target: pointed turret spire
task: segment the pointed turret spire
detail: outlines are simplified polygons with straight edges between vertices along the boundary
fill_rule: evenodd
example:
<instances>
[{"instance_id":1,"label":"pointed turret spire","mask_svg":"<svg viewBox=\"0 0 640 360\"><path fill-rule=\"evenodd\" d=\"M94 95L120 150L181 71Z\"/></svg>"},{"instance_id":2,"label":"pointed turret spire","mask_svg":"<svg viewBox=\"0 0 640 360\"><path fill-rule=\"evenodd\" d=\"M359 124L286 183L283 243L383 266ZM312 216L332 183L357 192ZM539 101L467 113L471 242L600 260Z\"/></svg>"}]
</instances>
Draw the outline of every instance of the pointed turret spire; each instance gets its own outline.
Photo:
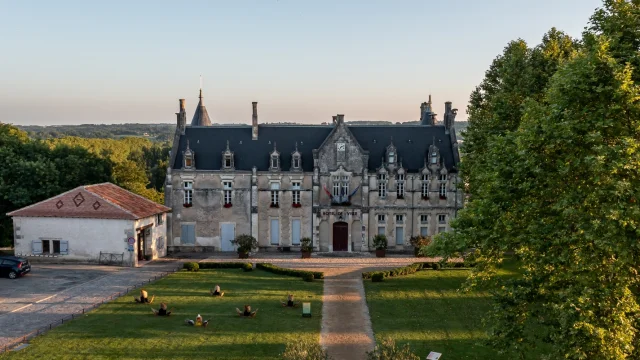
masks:
<instances>
[{"instance_id":1,"label":"pointed turret spire","mask_svg":"<svg viewBox=\"0 0 640 360\"><path fill-rule=\"evenodd\" d=\"M212 125L206 108L203 103L202 88L200 88L199 97L199 102L196 108L191 124L191 126L210 126Z\"/></svg>"}]
</instances>

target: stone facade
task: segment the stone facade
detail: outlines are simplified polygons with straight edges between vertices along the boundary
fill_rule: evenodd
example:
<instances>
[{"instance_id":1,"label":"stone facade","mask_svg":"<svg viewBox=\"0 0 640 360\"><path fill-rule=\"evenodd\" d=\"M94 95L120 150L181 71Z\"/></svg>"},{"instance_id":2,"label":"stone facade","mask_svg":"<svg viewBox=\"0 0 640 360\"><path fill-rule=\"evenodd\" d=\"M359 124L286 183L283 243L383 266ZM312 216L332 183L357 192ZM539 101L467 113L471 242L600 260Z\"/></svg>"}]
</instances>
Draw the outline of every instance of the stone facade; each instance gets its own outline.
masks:
<instances>
[{"instance_id":1,"label":"stone facade","mask_svg":"<svg viewBox=\"0 0 640 360\"><path fill-rule=\"evenodd\" d=\"M297 249L301 238L310 237L316 251L373 251L371 240L375 234L384 233L388 238L390 250L410 249L409 238L415 235L433 235L449 229L449 222L462 206L463 195L458 189L457 163L459 158L453 125L455 110L447 103L446 126L429 123L418 125L358 126L345 123L343 115L334 116L332 125L257 125L257 103L253 103L252 126L186 126L186 111L182 99L165 191L166 205L172 209L167 228L169 251L234 251L229 241L239 234L251 234L257 239L261 250ZM421 117L425 117L425 103L421 105ZM435 113L428 118L435 120Z\"/></svg>"}]
</instances>

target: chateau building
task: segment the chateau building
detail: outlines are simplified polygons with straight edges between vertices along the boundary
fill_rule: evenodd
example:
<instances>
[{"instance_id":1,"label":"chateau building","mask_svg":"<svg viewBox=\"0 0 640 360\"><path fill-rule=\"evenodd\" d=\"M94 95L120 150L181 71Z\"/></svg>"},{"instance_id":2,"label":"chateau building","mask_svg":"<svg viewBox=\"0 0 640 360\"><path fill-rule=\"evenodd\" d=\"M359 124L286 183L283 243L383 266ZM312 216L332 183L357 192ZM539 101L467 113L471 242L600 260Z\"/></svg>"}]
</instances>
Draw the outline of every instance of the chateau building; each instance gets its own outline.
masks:
<instances>
[{"instance_id":1,"label":"chateau building","mask_svg":"<svg viewBox=\"0 0 640 360\"><path fill-rule=\"evenodd\" d=\"M253 102L252 125L212 126L200 91L200 100L190 125L186 121L185 101L181 98L165 191L165 204L172 209L167 224L169 251L233 251L232 239L241 234L251 234L259 241L260 251L299 247L301 238L311 237L315 251L372 251L372 237L376 234L386 234L390 250L410 248L409 237L416 235L431 235L449 230L449 223L463 203L463 193L457 188L459 155L454 124L457 110L447 101L442 124L437 121L429 101L421 104L420 124L414 125L369 125L347 124L343 115L335 115L331 125L286 125L258 123L257 103Z\"/></svg>"}]
</instances>

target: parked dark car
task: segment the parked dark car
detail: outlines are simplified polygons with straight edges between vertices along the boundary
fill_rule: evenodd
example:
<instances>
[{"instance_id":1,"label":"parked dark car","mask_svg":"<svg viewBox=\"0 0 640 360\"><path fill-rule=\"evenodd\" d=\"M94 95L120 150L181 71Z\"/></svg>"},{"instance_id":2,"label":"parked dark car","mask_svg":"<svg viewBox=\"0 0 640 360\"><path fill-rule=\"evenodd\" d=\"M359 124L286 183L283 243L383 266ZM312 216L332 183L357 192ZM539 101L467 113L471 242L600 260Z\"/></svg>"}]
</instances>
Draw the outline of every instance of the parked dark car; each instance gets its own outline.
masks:
<instances>
[{"instance_id":1,"label":"parked dark car","mask_svg":"<svg viewBox=\"0 0 640 360\"><path fill-rule=\"evenodd\" d=\"M15 279L19 276L25 275L31 271L31 267L27 259L22 258L13 256L0 256L0 275L7 276L11 279Z\"/></svg>"}]
</instances>

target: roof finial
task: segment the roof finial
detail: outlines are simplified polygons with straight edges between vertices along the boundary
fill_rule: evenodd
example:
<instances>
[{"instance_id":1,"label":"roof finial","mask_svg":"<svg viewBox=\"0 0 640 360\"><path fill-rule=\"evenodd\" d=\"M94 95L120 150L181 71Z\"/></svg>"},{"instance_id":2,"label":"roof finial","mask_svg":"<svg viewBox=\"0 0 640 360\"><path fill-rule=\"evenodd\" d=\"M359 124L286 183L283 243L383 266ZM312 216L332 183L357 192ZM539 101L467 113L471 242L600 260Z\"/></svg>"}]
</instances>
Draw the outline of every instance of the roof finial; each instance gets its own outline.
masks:
<instances>
[{"instance_id":1,"label":"roof finial","mask_svg":"<svg viewBox=\"0 0 640 360\"><path fill-rule=\"evenodd\" d=\"M199 98L202 99L202 75L200 75L200 93Z\"/></svg>"},{"instance_id":2,"label":"roof finial","mask_svg":"<svg viewBox=\"0 0 640 360\"><path fill-rule=\"evenodd\" d=\"M393 146L393 136L391 136L390 139L391 146Z\"/></svg>"},{"instance_id":3,"label":"roof finial","mask_svg":"<svg viewBox=\"0 0 640 360\"><path fill-rule=\"evenodd\" d=\"M298 142L295 142L295 151L298 152Z\"/></svg>"},{"instance_id":4,"label":"roof finial","mask_svg":"<svg viewBox=\"0 0 640 360\"><path fill-rule=\"evenodd\" d=\"M227 140L226 143L226 151L229 152L230 150L229 144L229 140Z\"/></svg>"},{"instance_id":5,"label":"roof finial","mask_svg":"<svg viewBox=\"0 0 640 360\"><path fill-rule=\"evenodd\" d=\"M276 141L274 141L274 152L277 152L276 147Z\"/></svg>"},{"instance_id":6,"label":"roof finial","mask_svg":"<svg viewBox=\"0 0 640 360\"><path fill-rule=\"evenodd\" d=\"M424 160L424 166L426 169L427 165L427 158L425 155Z\"/></svg>"},{"instance_id":7,"label":"roof finial","mask_svg":"<svg viewBox=\"0 0 640 360\"><path fill-rule=\"evenodd\" d=\"M189 139L187 139L186 151L187 150L189 150Z\"/></svg>"},{"instance_id":8,"label":"roof finial","mask_svg":"<svg viewBox=\"0 0 640 360\"><path fill-rule=\"evenodd\" d=\"M428 98L428 102L430 106L432 104L431 95L432 94L429 94Z\"/></svg>"},{"instance_id":9,"label":"roof finial","mask_svg":"<svg viewBox=\"0 0 640 360\"><path fill-rule=\"evenodd\" d=\"M433 144L435 147L435 136L431 137L433 138Z\"/></svg>"}]
</instances>

